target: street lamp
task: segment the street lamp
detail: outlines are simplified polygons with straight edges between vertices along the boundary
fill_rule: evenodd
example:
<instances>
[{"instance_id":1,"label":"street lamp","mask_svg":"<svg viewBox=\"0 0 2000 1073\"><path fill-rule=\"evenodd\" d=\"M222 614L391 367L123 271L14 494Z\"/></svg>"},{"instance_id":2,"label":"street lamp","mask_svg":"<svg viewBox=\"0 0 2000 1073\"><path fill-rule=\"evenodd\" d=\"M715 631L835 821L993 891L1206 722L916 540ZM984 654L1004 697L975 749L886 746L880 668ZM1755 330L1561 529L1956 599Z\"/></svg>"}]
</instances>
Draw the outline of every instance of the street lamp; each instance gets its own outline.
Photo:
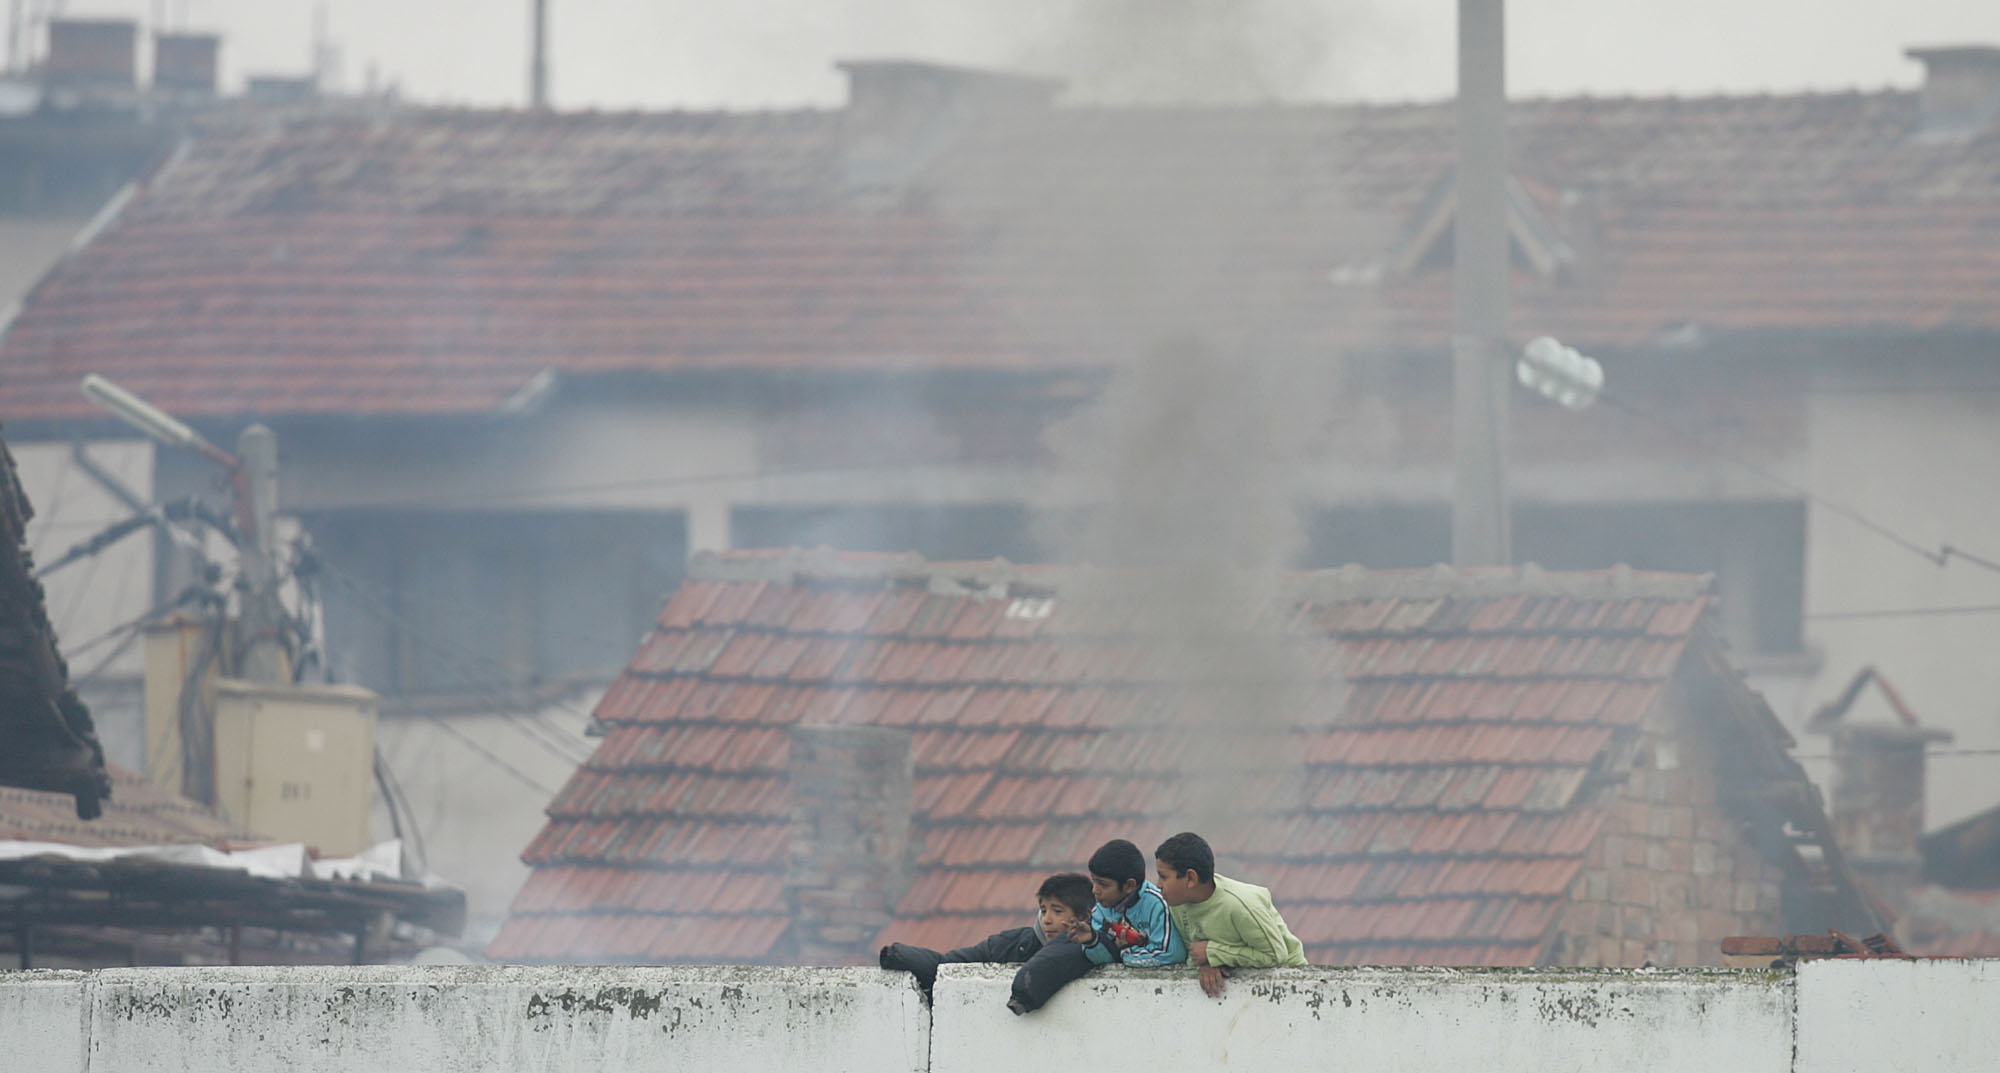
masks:
<instances>
[{"instance_id":1,"label":"street lamp","mask_svg":"<svg viewBox=\"0 0 2000 1073\"><path fill-rule=\"evenodd\" d=\"M272 682L290 681L283 635L283 610L276 595L279 582L273 524L276 507L277 444L275 435L261 424L248 427L238 439L238 454L232 454L212 444L186 424L102 376L89 373L80 384L83 394L129 425L166 446L192 450L211 460L229 474L239 536L241 583L245 596L238 627L243 640L238 646L241 677Z\"/></svg>"}]
</instances>

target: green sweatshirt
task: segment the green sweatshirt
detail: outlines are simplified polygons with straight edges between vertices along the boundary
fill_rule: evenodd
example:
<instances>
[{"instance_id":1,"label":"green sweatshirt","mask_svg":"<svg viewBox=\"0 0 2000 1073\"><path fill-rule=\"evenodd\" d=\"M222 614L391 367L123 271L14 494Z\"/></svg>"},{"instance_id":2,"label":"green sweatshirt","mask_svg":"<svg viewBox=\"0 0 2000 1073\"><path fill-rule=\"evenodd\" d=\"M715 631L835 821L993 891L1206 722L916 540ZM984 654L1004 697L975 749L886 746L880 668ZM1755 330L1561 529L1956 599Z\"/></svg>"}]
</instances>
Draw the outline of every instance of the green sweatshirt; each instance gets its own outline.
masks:
<instances>
[{"instance_id":1,"label":"green sweatshirt","mask_svg":"<svg viewBox=\"0 0 2000 1073\"><path fill-rule=\"evenodd\" d=\"M1306 964L1302 944L1281 919L1266 888L1216 875L1214 892L1206 901L1171 907L1171 919L1191 948L1196 942L1208 942L1207 959L1211 965L1251 968Z\"/></svg>"}]
</instances>

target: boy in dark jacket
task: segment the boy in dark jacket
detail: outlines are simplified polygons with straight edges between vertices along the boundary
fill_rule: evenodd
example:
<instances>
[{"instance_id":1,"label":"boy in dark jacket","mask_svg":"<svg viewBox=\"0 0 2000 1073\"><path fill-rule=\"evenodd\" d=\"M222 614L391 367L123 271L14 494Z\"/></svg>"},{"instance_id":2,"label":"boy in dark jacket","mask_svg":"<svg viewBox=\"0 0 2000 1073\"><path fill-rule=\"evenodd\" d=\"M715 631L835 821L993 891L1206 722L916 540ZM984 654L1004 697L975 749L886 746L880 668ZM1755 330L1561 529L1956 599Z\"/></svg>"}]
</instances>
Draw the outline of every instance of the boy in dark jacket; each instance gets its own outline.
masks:
<instances>
[{"instance_id":1,"label":"boy in dark jacket","mask_svg":"<svg viewBox=\"0 0 2000 1073\"><path fill-rule=\"evenodd\" d=\"M1036 925L1000 931L973 945L943 952L901 943L885 945L878 954L881 968L912 972L926 995L931 992L939 965L946 963L1023 963L1051 942L1069 942L1073 925L1088 921L1094 904L1090 878L1078 873L1057 873L1046 878L1037 891L1038 913Z\"/></svg>"},{"instance_id":2,"label":"boy in dark jacket","mask_svg":"<svg viewBox=\"0 0 2000 1073\"><path fill-rule=\"evenodd\" d=\"M1135 966L1165 966L1185 963L1188 948L1170 922L1168 908L1158 888L1146 880L1146 860L1135 844L1123 839L1114 839L1100 847L1089 860L1090 881L1096 903L1088 923L1076 925L1068 941L1053 941L1043 947L1017 972L1008 1006L1018 1015L1037 1010L1062 987L1099 965L1116 961Z\"/></svg>"}]
</instances>

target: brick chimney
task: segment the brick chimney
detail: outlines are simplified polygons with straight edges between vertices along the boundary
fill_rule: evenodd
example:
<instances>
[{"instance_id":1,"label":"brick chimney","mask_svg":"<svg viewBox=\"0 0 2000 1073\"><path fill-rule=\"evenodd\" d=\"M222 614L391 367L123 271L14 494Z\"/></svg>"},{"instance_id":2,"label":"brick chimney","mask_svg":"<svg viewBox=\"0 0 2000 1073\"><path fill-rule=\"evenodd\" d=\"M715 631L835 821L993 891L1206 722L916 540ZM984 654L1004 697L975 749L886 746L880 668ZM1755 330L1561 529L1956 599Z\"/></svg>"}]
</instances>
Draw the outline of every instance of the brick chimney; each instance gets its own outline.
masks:
<instances>
[{"instance_id":1,"label":"brick chimney","mask_svg":"<svg viewBox=\"0 0 2000 1073\"><path fill-rule=\"evenodd\" d=\"M194 96L214 96L218 87L218 62L220 38L213 34L192 34L158 33L154 39L154 62L153 85L155 91Z\"/></svg>"},{"instance_id":2,"label":"brick chimney","mask_svg":"<svg viewBox=\"0 0 2000 1073\"><path fill-rule=\"evenodd\" d=\"M792 728L790 744L791 852L785 887L796 959L803 964L856 964L870 961L870 941L891 919L893 907L907 886L912 774L909 733L893 728L801 724Z\"/></svg>"},{"instance_id":3,"label":"brick chimney","mask_svg":"<svg viewBox=\"0 0 2000 1073\"><path fill-rule=\"evenodd\" d=\"M857 189L894 189L902 186L928 162L964 133L986 123L1032 116L1049 109L1062 84L1059 80L906 60L841 61L835 65L849 77L849 99L845 120L845 146L848 184Z\"/></svg>"},{"instance_id":4,"label":"brick chimney","mask_svg":"<svg viewBox=\"0 0 2000 1073\"><path fill-rule=\"evenodd\" d=\"M1922 861L1919 848L1924 826L1926 747L1933 742L1949 742L1950 731L1923 726L1895 688L1872 667L1861 670L1838 699L1816 712L1808 725L1829 735L1834 768L1831 813L1836 838L1852 864L1893 904L1900 905L1908 888L1921 881ZM1896 720L1848 721L1847 716L1864 687L1875 683L1896 716Z\"/></svg>"},{"instance_id":5,"label":"brick chimney","mask_svg":"<svg viewBox=\"0 0 2000 1073\"><path fill-rule=\"evenodd\" d=\"M44 66L44 79L48 86L55 89L135 91L137 76L137 22L127 19L56 18L48 21L49 44Z\"/></svg>"},{"instance_id":6,"label":"brick chimney","mask_svg":"<svg viewBox=\"0 0 2000 1073\"><path fill-rule=\"evenodd\" d=\"M2000 114L2000 46L1957 46L1907 49L1905 55L1925 64L1926 74L1920 97L1919 135L1935 137L1971 136L1988 129Z\"/></svg>"}]
</instances>

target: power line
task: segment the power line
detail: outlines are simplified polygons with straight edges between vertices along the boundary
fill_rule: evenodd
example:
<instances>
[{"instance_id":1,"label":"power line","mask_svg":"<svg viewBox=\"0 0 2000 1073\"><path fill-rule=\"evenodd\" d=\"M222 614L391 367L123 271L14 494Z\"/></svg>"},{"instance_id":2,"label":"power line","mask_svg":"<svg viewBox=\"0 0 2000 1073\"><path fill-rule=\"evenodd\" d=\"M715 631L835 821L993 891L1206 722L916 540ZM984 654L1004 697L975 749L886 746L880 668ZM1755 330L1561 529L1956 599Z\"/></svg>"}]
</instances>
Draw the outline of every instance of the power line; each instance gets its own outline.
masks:
<instances>
[{"instance_id":1,"label":"power line","mask_svg":"<svg viewBox=\"0 0 2000 1073\"><path fill-rule=\"evenodd\" d=\"M1945 567L1954 557L1995 572L2000 572L2000 562L1968 552L1949 543L1943 543L1932 549L1847 505L1831 500L1748 459L1667 418L1635 406L1610 393L1600 392L1599 398L1607 404L1628 414L1653 423L1765 480L1789 491L1822 508L1856 523L1937 566Z\"/></svg>"},{"instance_id":2,"label":"power line","mask_svg":"<svg viewBox=\"0 0 2000 1073\"><path fill-rule=\"evenodd\" d=\"M447 720L430 713L424 713L424 717L429 719L443 732L455 739L489 763L548 798L554 798L556 791L544 785L538 780L496 755L472 738L453 727Z\"/></svg>"},{"instance_id":3,"label":"power line","mask_svg":"<svg viewBox=\"0 0 2000 1073\"><path fill-rule=\"evenodd\" d=\"M1931 617L2000 613L2000 604L1945 607L1889 609L1809 613L1804 618L1822 621L1894 618Z\"/></svg>"},{"instance_id":4,"label":"power line","mask_svg":"<svg viewBox=\"0 0 2000 1073\"><path fill-rule=\"evenodd\" d=\"M2000 747L1989 749L1943 749L1927 750L1923 755L1927 758L1990 756L2000 756ZM1794 754L1794 759L1803 760L1834 760L1833 754Z\"/></svg>"},{"instance_id":5,"label":"power line","mask_svg":"<svg viewBox=\"0 0 2000 1073\"><path fill-rule=\"evenodd\" d=\"M417 627L391 605L389 595L385 590L375 589L373 595L362 590L374 588L360 578L321 560L330 578L364 601L380 620L395 626L411 640L439 655L445 656L456 670L466 671L466 661L488 665L504 672L511 668L502 661L443 642ZM507 710L499 714L517 712L535 721L552 733L567 734L561 728L549 723L540 712L510 699L495 705ZM579 718L588 719L589 715L559 700L550 699L546 704L562 709ZM475 698L489 701L503 701L499 694L480 693ZM580 639L592 640L581 635L573 635Z\"/></svg>"},{"instance_id":6,"label":"power line","mask_svg":"<svg viewBox=\"0 0 2000 1073\"><path fill-rule=\"evenodd\" d=\"M141 615L111 628L81 643L62 647L64 657L72 659L106 642L137 631L175 610L192 602L197 594L192 592L184 592L181 596L170 602L157 606Z\"/></svg>"},{"instance_id":7,"label":"power line","mask_svg":"<svg viewBox=\"0 0 2000 1073\"><path fill-rule=\"evenodd\" d=\"M701 486L714 484L846 473L897 471L959 464L953 459L926 460L844 464L642 478L587 484L517 488L455 499L432 497L374 501L354 505L355 510L376 510L406 508L441 510L562 497L597 492Z\"/></svg>"},{"instance_id":8,"label":"power line","mask_svg":"<svg viewBox=\"0 0 2000 1073\"><path fill-rule=\"evenodd\" d=\"M363 610L368 611L380 621L396 627L401 635L449 659L453 654L504 668L505 664L442 643L418 630L403 616L381 599L363 590L362 584L343 570L322 559L320 563L329 580L345 589L359 600ZM481 693L474 696L515 728L536 747L573 768L588 761L588 753L578 755L568 742L547 735L559 732L545 722L539 712L525 711L523 706L498 695ZM561 702L551 702L584 719L588 716ZM430 712L421 712L423 716L442 723L442 717Z\"/></svg>"},{"instance_id":9,"label":"power line","mask_svg":"<svg viewBox=\"0 0 2000 1073\"><path fill-rule=\"evenodd\" d=\"M50 527L54 524L62 509L64 492L68 476L73 462L65 455L56 474L51 492L45 504L45 510L33 536L26 539L30 548L36 547L49 536Z\"/></svg>"},{"instance_id":10,"label":"power line","mask_svg":"<svg viewBox=\"0 0 2000 1073\"><path fill-rule=\"evenodd\" d=\"M1979 383L1975 384L1943 385L1859 385L1843 387L1826 386L1807 388L1803 393L1809 395L1901 395L1958 394L2000 391L2000 384Z\"/></svg>"}]
</instances>

